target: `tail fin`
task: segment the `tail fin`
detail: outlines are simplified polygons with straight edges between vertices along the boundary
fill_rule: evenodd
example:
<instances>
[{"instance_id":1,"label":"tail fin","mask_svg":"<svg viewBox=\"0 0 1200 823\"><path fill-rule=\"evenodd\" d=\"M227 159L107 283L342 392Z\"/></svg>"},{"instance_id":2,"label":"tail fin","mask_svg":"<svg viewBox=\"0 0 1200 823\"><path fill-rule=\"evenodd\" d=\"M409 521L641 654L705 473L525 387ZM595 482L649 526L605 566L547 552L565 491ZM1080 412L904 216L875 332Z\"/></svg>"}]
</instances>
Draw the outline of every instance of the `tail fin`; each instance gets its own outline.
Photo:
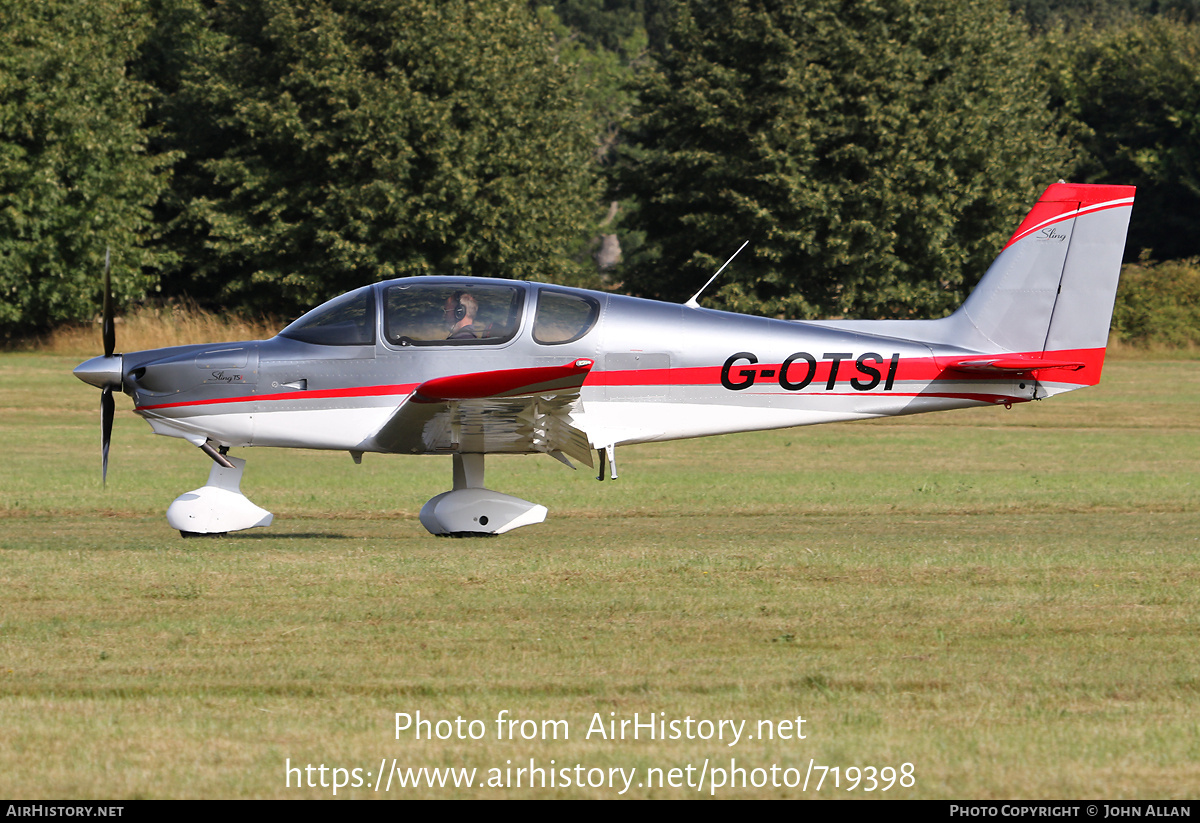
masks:
<instances>
[{"instance_id":1,"label":"tail fin","mask_svg":"<svg viewBox=\"0 0 1200 823\"><path fill-rule=\"evenodd\" d=\"M1076 361L1087 364L1070 382L1093 386L1100 378L1135 187L1110 185L1077 185L1057 183L1046 190L959 310L949 320L957 342L979 350L1021 353L1055 361Z\"/></svg>"}]
</instances>

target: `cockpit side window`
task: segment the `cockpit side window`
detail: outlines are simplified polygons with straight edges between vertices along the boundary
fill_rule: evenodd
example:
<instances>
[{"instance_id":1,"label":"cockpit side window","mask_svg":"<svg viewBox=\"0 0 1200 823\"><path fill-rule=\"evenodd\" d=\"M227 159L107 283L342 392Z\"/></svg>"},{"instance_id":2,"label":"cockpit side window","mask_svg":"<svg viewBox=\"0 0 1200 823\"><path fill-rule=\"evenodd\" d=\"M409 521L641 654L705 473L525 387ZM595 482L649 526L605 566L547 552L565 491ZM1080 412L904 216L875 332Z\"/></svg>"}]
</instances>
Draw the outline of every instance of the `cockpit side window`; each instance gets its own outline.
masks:
<instances>
[{"instance_id":1,"label":"cockpit side window","mask_svg":"<svg viewBox=\"0 0 1200 823\"><path fill-rule=\"evenodd\" d=\"M375 345L376 317L374 288L368 286L340 296L308 312L279 333L283 337L320 345Z\"/></svg>"},{"instance_id":2,"label":"cockpit side window","mask_svg":"<svg viewBox=\"0 0 1200 823\"><path fill-rule=\"evenodd\" d=\"M582 338L595 324L599 315L600 306L598 301L588 296L543 288L539 293L533 329L534 340L540 344L551 345L568 343Z\"/></svg>"},{"instance_id":3,"label":"cockpit side window","mask_svg":"<svg viewBox=\"0 0 1200 823\"><path fill-rule=\"evenodd\" d=\"M386 287L384 299L384 329L387 341L396 346L467 345L497 345L513 339L520 327L525 291L523 287L464 281L450 284L399 283Z\"/></svg>"}]
</instances>

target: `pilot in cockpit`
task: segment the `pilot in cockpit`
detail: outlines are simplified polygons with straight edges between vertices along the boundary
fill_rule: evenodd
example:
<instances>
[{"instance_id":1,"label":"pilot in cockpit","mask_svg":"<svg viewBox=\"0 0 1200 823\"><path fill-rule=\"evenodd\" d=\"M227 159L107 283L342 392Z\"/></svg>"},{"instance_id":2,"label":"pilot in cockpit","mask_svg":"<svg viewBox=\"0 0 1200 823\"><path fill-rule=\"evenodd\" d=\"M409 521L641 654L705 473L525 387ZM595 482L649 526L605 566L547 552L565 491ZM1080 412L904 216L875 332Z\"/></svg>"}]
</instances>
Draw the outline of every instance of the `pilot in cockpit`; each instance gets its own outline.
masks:
<instances>
[{"instance_id":1,"label":"pilot in cockpit","mask_svg":"<svg viewBox=\"0 0 1200 823\"><path fill-rule=\"evenodd\" d=\"M474 339L478 336L473 329L478 311L478 303L472 295L463 291L456 291L446 299L444 306L444 319L450 329L446 339L451 340Z\"/></svg>"}]
</instances>

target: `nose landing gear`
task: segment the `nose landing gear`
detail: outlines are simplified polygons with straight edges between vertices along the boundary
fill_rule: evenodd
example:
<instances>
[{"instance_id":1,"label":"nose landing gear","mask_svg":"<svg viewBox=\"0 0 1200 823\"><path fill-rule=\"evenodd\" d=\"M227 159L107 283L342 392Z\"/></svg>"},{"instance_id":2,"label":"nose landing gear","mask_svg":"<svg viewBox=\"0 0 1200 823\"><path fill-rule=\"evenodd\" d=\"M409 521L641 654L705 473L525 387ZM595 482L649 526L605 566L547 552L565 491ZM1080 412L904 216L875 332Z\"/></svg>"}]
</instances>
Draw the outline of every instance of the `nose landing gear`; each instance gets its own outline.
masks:
<instances>
[{"instance_id":1,"label":"nose landing gear","mask_svg":"<svg viewBox=\"0 0 1200 823\"><path fill-rule=\"evenodd\" d=\"M178 496L167 510L167 522L184 537L205 536L218 536L232 531L269 526L273 520L273 514L252 503L240 491L240 481L247 461L243 459L221 455L231 465L227 468L214 460L207 483L202 487Z\"/></svg>"}]
</instances>

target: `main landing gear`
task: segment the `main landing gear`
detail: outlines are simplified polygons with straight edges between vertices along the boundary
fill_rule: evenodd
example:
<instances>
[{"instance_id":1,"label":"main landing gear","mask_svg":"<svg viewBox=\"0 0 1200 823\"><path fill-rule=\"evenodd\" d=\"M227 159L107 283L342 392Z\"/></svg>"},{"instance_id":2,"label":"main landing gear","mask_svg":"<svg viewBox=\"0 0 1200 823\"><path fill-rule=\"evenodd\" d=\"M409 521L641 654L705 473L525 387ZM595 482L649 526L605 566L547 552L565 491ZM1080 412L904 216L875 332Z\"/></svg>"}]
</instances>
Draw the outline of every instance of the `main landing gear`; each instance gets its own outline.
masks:
<instances>
[{"instance_id":1,"label":"main landing gear","mask_svg":"<svg viewBox=\"0 0 1200 823\"><path fill-rule=\"evenodd\" d=\"M515 497L484 488L484 454L453 454L453 490L435 496L422 507L420 518L422 525L433 535L462 537L500 534L519 527L543 522L547 514L546 507Z\"/></svg>"}]
</instances>

